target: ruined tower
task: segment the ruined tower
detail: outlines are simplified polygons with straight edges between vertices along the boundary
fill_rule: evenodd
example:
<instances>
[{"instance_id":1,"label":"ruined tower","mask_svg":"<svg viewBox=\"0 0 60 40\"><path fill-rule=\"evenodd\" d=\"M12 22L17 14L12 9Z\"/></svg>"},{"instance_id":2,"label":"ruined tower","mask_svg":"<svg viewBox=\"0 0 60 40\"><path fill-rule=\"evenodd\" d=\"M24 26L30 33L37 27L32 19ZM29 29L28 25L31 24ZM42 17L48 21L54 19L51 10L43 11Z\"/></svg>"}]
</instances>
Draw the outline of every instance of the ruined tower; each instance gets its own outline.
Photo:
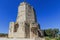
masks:
<instances>
[{"instance_id":1,"label":"ruined tower","mask_svg":"<svg viewBox=\"0 0 60 40\"><path fill-rule=\"evenodd\" d=\"M29 6L31 5L25 2L23 2L21 3L20 4L18 8L18 13L17 17L16 22L10 22L9 31L8 37L9 35L9 37L22 38L31 38L38 37L38 34L39 26L36 20L36 17L34 8L31 6Z\"/></svg>"}]
</instances>

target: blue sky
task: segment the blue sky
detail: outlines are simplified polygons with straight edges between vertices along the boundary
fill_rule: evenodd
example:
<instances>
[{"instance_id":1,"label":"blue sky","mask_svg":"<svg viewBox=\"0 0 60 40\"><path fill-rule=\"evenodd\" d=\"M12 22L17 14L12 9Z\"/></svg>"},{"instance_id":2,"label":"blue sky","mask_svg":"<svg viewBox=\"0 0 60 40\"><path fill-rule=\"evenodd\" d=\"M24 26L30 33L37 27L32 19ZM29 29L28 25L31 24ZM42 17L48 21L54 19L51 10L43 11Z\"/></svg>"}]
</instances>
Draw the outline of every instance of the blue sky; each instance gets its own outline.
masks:
<instances>
[{"instance_id":1,"label":"blue sky","mask_svg":"<svg viewBox=\"0 0 60 40\"><path fill-rule=\"evenodd\" d=\"M26 2L30 4L32 6L33 6L36 12L37 20L37 21L40 25L42 30L43 29L54 28L56 28L60 29L60 0L26 0ZM21 2L23 2L23 0L0 0L0 33L8 33L9 27L9 22L14 21L15 23L17 15L18 11L17 13L18 10L18 7Z\"/></svg>"}]
</instances>

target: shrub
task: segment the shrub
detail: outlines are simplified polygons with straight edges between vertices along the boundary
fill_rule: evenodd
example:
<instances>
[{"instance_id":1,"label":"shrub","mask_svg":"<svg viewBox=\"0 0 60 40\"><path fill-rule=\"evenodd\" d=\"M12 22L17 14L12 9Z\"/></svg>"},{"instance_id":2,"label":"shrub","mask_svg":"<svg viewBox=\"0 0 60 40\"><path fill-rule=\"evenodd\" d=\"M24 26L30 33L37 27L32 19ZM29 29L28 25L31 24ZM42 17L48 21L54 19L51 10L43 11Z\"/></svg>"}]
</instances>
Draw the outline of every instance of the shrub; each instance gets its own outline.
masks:
<instances>
[{"instance_id":1,"label":"shrub","mask_svg":"<svg viewBox=\"0 0 60 40\"><path fill-rule=\"evenodd\" d=\"M45 40L50 40L50 38L48 37L46 37Z\"/></svg>"}]
</instances>

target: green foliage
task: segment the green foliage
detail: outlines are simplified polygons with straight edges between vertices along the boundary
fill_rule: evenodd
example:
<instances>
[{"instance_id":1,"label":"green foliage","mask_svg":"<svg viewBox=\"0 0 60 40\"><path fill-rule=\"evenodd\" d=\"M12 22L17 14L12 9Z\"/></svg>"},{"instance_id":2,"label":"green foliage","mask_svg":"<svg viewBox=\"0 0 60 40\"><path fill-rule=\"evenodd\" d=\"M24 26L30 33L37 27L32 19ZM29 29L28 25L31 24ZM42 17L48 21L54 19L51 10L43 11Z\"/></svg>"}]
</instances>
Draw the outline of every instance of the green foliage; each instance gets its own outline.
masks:
<instances>
[{"instance_id":1,"label":"green foliage","mask_svg":"<svg viewBox=\"0 0 60 40\"><path fill-rule=\"evenodd\" d=\"M60 40L60 37L58 37L54 40Z\"/></svg>"},{"instance_id":2,"label":"green foliage","mask_svg":"<svg viewBox=\"0 0 60 40\"><path fill-rule=\"evenodd\" d=\"M60 40L60 37L53 38L47 37L45 37L45 40Z\"/></svg>"},{"instance_id":3,"label":"green foliage","mask_svg":"<svg viewBox=\"0 0 60 40\"><path fill-rule=\"evenodd\" d=\"M9 34L0 33L0 37L7 37L8 35Z\"/></svg>"},{"instance_id":4,"label":"green foliage","mask_svg":"<svg viewBox=\"0 0 60 40\"><path fill-rule=\"evenodd\" d=\"M45 31L46 35L50 37L52 36L52 30L50 29L46 30Z\"/></svg>"},{"instance_id":5,"label":"green foliage","mask_svg":"<svg viewBox=\"0 0 60 40\"><path fill-rule=\"evenodd\" d=\"M48 37L46 37L45 40L50 40L50 38Z\"/></svg>"},{"instance_id":6,"label":"green foliage","mask_svg":"<svg viewBox=\"0 0 60 40\"><path fill-rule=\"evenodd\" d=\"M59 31L59 29L46 29L48 30L44 30L44 32L45 36L52 37L56 37L56 36Z\"/></svg>"}]
</instances>

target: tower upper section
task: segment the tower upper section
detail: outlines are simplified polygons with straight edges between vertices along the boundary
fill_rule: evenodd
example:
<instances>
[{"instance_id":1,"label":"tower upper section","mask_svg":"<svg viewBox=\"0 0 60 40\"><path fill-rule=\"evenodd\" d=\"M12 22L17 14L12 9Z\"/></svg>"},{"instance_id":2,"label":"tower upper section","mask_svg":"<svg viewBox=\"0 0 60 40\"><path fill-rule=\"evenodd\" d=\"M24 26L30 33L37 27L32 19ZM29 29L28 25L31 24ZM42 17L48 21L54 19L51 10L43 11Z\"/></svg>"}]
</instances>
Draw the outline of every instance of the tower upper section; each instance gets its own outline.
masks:
<instances>
[{"instance_id":1,"label":"tower upper section","mask_svg":"<svg viewBox=\"0 0 60 40\"><path fill-rule=\"evenodd\" d=\"M26 2L22 2L19 6L18 8L18 12L17 21L15 22L25 22L32 23L36 22L36 21L35 17L36 19L34 8L27 3Z\"/></svg>"}]
</instances>

